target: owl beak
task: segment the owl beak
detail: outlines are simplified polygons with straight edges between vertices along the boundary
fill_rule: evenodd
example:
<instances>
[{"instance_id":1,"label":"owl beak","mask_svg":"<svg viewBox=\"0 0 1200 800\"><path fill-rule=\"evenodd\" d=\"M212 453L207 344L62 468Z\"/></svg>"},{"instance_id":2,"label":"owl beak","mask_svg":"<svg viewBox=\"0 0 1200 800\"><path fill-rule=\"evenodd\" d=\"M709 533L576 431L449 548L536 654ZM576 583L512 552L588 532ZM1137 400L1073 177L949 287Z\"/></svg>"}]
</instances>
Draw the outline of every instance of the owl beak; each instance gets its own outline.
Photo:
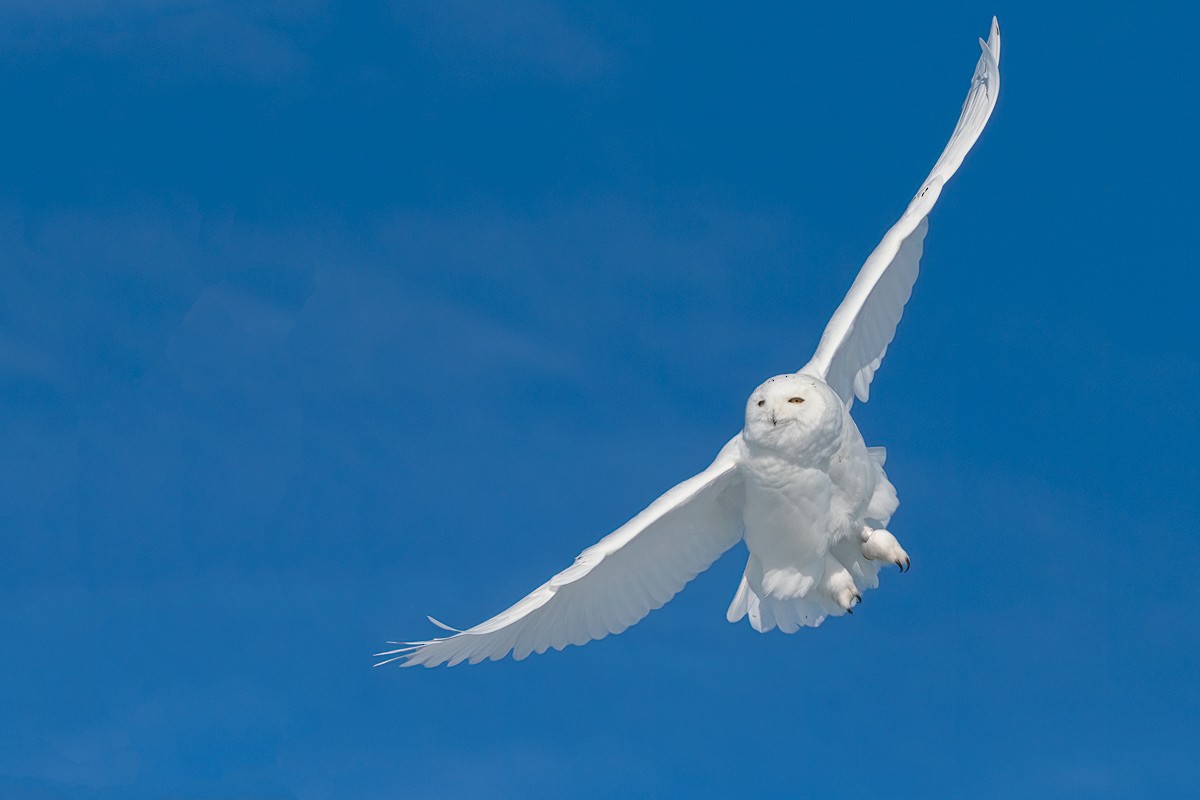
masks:
<instances>
[{"instance_id":1,"label":"owl beak","mask_svg":"<svg viewBox=\"0 0 1200 800\"><path fill-rule=\"evenodd\" d=\"M770 415L770 421L773 426L777 425L777 419L776 415L773 410Z\"/></svg>"}]
</instances>

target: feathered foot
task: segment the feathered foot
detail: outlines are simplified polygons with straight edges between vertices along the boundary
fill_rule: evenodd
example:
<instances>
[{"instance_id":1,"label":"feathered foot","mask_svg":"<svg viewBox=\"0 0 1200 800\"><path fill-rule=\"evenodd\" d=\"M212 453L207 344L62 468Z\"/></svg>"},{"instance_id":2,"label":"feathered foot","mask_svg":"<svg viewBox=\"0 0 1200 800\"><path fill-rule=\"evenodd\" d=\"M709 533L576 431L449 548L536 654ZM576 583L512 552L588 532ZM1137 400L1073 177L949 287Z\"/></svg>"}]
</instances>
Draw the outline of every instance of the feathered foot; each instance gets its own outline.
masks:
<instances>
[{"instance_id":1,"label":"feathered foot","mask_svg":"<svg viewBox=\"0 0 1200 800\"><path fill-rule=\"evenodd\" d=\"M884 529L874 529L864 525L862 532L862 553L867 559L892 563L898 567L902 573L911 568L911 559L893 534Z\"/></svg>"}]
</instances>

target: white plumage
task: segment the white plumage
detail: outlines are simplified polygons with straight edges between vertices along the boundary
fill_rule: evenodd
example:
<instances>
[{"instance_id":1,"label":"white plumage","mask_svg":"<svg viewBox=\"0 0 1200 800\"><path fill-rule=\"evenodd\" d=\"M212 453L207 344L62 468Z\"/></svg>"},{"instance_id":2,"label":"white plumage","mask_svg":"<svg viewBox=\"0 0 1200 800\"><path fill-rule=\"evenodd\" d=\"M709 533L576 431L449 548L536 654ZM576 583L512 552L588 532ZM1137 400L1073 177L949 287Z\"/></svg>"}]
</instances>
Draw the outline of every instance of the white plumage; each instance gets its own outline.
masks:
<instances>
[{"instance_id":1,"label":"white plumage","mask_svg":"<svg viewBox=\"0 0 1200 800\"><path fill-rule=\"evenodd\" d=\"M865 590L877 587L879 567L889 562L907 570L910 558L886 527L898 504L896 491L885 475L883 448L867 448L849 412L855 398L864 403L916 280L931 208L989 120L999 92L1000 34L994 19L961 114L947 146L905 212L870 255L824 331L812 360L798 372L771 378L756 389L747 402L744 429L727 443L709 468L669 490L636 517L579 555L574 563L501 614L462 632L430 620L453 635L405 644L379 655L407 666L473 663L576 645L621 632L670 600L685 585L743 537L751 555L727 616L731 622L747 617L755 630L792 632L852 611Z\"/></svg>"}]
</instances>

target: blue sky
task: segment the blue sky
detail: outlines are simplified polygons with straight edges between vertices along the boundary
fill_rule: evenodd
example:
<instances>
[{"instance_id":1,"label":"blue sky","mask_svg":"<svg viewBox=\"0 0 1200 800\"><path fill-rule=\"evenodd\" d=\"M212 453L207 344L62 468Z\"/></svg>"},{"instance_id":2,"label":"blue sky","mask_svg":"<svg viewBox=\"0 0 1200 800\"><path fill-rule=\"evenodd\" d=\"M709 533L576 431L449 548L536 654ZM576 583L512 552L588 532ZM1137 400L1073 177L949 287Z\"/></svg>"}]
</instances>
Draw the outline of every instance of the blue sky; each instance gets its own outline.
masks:
<instances>
[{"instance_id":1,"label":"blue sky","mask_svg":"<svg viewBox=\"0 0 1200 800\"><path fill-rule=\"evenodd\" d=\"M0 187L0 796L50 798L716 797L1125 797L1198 793L1200 596L1194 575L1197 419L1195 88L1189 63L1196 11L1152 4L930 3L919 8L515 3L110 2L26 0L0 10L0 106L5 109ZM988 129L934 210L921 280L859 421L869 443L886 445L903 506L892 524L915 561L911 574L889 574L856 615L789 637L723 621L743 560L731 553L668 605L620 637L528 660L449 670L372 670L370 655L384 639L427 636L426 612L463 626L505 607L675 482L701 469L739 424L744 397L764 377L802 366L863 258L902 210L949 136L992 13L1004 27L1002 99Z\"/></svg>"}]
</instances>

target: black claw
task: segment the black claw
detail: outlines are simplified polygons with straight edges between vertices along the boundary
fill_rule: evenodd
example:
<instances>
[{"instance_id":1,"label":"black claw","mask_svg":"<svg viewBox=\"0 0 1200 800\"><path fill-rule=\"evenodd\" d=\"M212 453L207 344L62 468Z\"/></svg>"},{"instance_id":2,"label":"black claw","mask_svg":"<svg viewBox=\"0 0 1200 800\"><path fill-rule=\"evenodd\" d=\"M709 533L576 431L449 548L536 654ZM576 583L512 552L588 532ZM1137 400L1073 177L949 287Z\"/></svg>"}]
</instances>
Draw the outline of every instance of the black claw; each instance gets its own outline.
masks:
<instances>
[{"instance_id":1,"label":"black claw","mask_svg":"<svg viewBox=\"0 0 1200 800\"><path fill-rule=\"evenodd\" d=\"M851 615L854 613L852 609L852 607L846 609L846 613Z\"/></svg>"}]
</instances>

